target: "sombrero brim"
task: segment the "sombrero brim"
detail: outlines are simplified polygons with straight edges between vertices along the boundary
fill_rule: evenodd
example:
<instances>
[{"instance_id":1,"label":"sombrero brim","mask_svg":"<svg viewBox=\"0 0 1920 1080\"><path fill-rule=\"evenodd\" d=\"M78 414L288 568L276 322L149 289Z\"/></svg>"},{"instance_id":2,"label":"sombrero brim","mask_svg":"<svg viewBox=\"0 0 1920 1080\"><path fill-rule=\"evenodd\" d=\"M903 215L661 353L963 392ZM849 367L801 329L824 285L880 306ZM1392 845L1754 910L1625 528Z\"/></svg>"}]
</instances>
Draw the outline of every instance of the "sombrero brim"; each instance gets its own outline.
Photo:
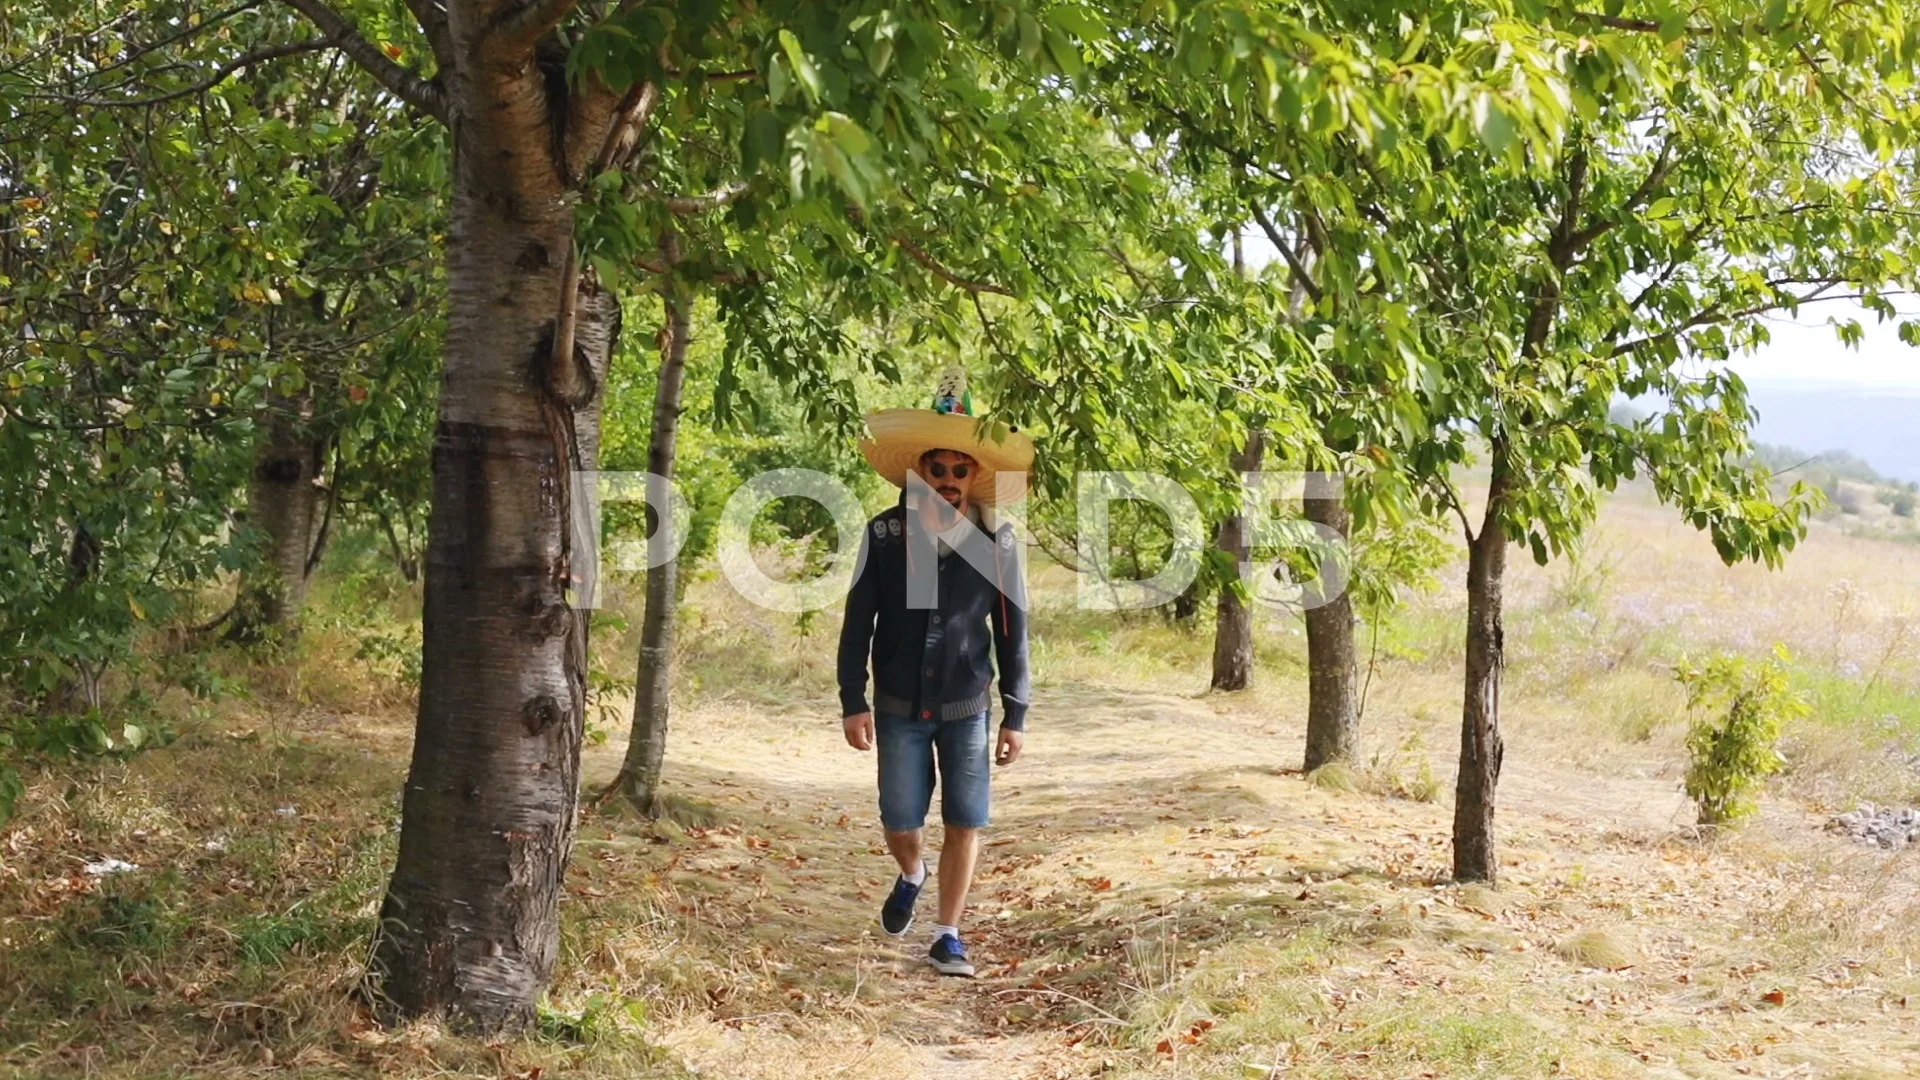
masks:
<instances>
[{"instance_id":1,"label":"sombrero brim","mask_svg":"<svg viewBox=\"0 0 1920 1080\"><path fill-rule=\"evenodd\" d=\"M971 416L936 412L928 409L902 408L872 412L865 417L873 437L860 443L862 452L877 472L895 486L905 488L908 475L929 450L944 449L967 454L980 464L980 475L971 488L973 501L992 506L998 499L997 484L998 473L1030 471L1034 458L1033 442L1026 434L1008 429L1004 424L985 422Z\"/></svg>"}]
</instances>

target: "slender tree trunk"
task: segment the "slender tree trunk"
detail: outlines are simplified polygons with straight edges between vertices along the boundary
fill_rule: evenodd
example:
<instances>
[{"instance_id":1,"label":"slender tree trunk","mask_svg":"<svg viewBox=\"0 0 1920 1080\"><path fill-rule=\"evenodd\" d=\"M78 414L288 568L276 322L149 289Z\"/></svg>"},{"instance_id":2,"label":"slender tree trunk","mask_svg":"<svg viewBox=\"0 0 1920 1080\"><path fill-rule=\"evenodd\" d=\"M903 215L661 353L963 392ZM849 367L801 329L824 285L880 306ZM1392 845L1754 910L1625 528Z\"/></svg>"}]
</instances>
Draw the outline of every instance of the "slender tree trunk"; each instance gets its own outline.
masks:
<instances>
[{"instance_id":1,"label":"slender tree trunk","mask_svg":"<svg viewBox=\"0 0 1920 1080\"><path fill-rule=\"evenodd\" d=\"M1251 684L1254 662L1253 613L1250 605L1242 600L1230 589L1222 588L1216 615L1216 634L1211 685L1213 689L1229 691L1244 689ZM1217 542L1220 549L1232 556L1235 567L1242 567L1249 559L1251 544L1244 515L1236 510L1221 523ZM1247 444L1231 461L1236 474L1260 470L1264 454L1264 434L1258 430L1249 431Z\"/></svg>"},{"instance_id":2,"label":"slender tree trunk","mask_svg":"<svg viewBox=\"0 0 1920 1080\"><path fill-rule=\"evenodd\" d=\"M659 787L668 734L672 669L670 655L677 619L678 595L677 559L667 559L647 569L645 609L639 653L633 717L623 765L613 784L620 794L644 814L657 817L660 807ZM678 420L681 413L686 353L690 334L689 299L684 295L670 291L664 295L667 323L661 355L649 448L649 472L661 479L648 481L664 489L675 471ZM663 514L656 522L655 540L665 537L673 527L670 514ZM649 496L655 508L669 505L663 490L659 497Z\"/></svg>"},{"instance_id":3,"label":"slender tree trunk","mask_svg":"<svg viewBox=\"0 0 1920 1080\"><path fill-rule=\"evenodd\" d=\"M402 574L404 580L410 585L417 581L419 569L418 561L401 542L389 513L381 510L379 517L390 546L390 550L397 568Z\"/></svg>"},{"instance_id":4,"label":"slender tree trunk","mask_svg":"<svg viewBox=\"0 0 1920 1080\"><path fill-rule=\"evenodd\" d=\"M79 656L68 656L74 674L62 677L40 703L40 711L49 716L101 708L101 687L105 668ZM103 553L101 541L81 522L76 520L67 558L69 575L63 589L70 594L84 587L97 571Z\"/></svg>"},{"instance_id":5,"label":"slender tree trunk","mask_svg":"<svg viewBox=\"0 0 1920 1080\"><path fill-rule=\"evenodd\" d=\"M1338 597L1323 605L1304 612L1309 661L1309 696L1304 767L1308 772L1334 762L1353 763L1358 757L1359 725L1357 708L1355 626L1350 592L1343 590ZM1343 498L1336 497L1303 499L1304 517L1337 533L1344 541L1351 536L1351 514Z\"/></svg>"},{"instance_id":6,"label":"slender tree trunk","mask_svg":"<svg viewBox=\"0 0 1920 1080\"><path fill-rule=\"evenodd\" d=\"M1201 598L1198 578L1174 598L1171 607L1171 619L1183 628L1189 628L1198 611Z\"/></svg>"},{"instance_id":7,"label":"slender tree trunk","mask_svg":"<svg viewBox=\"0 0 1920 1080\"><path fill-rule=\"evenodd\" d=\"M488 54L488 29L467 5L451 5L452 39L471 51L447 77L454 136L446 346L433 460L434 483L425 567L423 679L396 866L386 897L374 965L382 996L403 1016L445 1015L459 1027L488 1031L525 1025L550 979L558 952L561 885L574 838L586 687L586 613L571 608L567 590L578 578L571 530L574 470L596 466L599 441L597 399L619 313L614 299L583 281L568 289L574 222L570 192L583 158L561 147L600 144L599 132L556 132L569 106L553 97L567 86L519 53ZM561 313L572 300L574 348L554 348L565 336Z\"/></svg>"},{"instance_id":8,"label":"slender tree trunk","mask_svg":"<svg viewBox=\"0 0 1920 1080\"><path fill-rule=\"evenodd\" d=\"M313 552L321 502L315 480L322 465L324 446L309 433L311 403L303 397L281 399L270 412L255 446L248 488L247 523L267 538L262 560L243 582L228 635L235 640L257 640L266 629L286 627L302 612L310 581L309 564Z\"/></svg>"},{"instance_id":9,"label":"slender tree trunk","mask_svg":"<svg viewBox=\"0 0 1920 1080\"><path fill-rule=\"evenodd\" d=\"M1503 663L1503 582L1508 542L1499 518L1508 490L1508 465L1504 440L1494 439L1491 452L1492 468L1487 508L1480 530L1469 546L1466 678L1453 836L1454 880L1497 883L1498 865L1494 841L1495 793L1505 751L1499 727L1499 700Z\"/></svg>"}]
</instances>

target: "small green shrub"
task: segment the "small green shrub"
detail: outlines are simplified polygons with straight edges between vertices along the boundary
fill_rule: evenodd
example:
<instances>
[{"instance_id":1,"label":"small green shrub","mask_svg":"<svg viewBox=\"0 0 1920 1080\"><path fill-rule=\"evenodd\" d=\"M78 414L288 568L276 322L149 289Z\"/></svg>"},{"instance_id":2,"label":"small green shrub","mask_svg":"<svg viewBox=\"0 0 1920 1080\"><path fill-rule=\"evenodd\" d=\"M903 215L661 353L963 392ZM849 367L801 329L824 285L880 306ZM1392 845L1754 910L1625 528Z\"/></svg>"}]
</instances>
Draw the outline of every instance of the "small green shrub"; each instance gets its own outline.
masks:
<instances>
[{"instance_id":1,"label":"small green shrub","mask_svg":"<svg viewBox=\"0 0 1920 1080\"><path fill-rule=\"evenodd\" d=\"M418 627L387 628L373 627L360 635L354 658L366 662L379 673L396 679L408 689L418 690L423 672L420 633Z\"/></svg>"},{"instance_id":2,"label":"small green shrub","mask_svg":"<svg viewBox=\"0 0 1920 1080\"><path fill-rule=\"evenodd\" d=\"M644 1000L627 998L616 994L596 992L588 995L578 1010L565 1010L544 999L536 1005L535 1031L540 1039L563 1044L589 1045L622 1035L623 1020L637 1026L644 1026L648 1014Z\"/></svg>"},{"instance_id":3,"label":"small green shrub","mask_svg":"<svg viewBox=\"0 0 1920 1080\"><path fill-rule=\"evenodd\" d=\"M1384 753L1376 750L1360 779L1362 788L1378 795L1427 803L1435 802L1442 792L1441 783L1435 775L1420 732L1416 730L1409 734L1396 750Z\"/></svg>"},{"instance_id":4,"label":"small green shrub","mask_svg":"<svg viewBox=\"0 0 1920 1080\"><path fill-rule=\"evenodd\" d=\"M1690 761L1685 782L1686 792L1696 803L1702 825L1725 825L1751 814L1756 807L1752 794L1785 764L1776 746L1785 721L1807 715L1807 702L1789 689L1786 650L1776 645L1774 657L1760 664L1730 655L1715 656L1701 668L1682 663L1676 675L1686 690L1691 721L1686 743Z\"/></svg>"},{"instance_id":5,"label":"small green shrub","mask_svg":"<svg viewBox=\"0 0 1920 1080\"><path fill-rule=\"evenodd\" d=\"M233 931L240 954L249 963L256 965L275 965L303 944L325 940L327 930L313 913L297 909L284 914L260 913L248 916Z\"/></svg>"},{"instance_id":6,"label":"small green shrub","mask_svg":"<svg viewBox=\"0 0 1920 1080\"><path fill-rule=\"evenodd\" d=\"M143 883L114 883L86 900L66 908L56 924L57 931L67 947L120 953L137 952L153 954L164 950L177 935L177 920L169 907L150 885Z\"/></svg>"},{"instance_id":7,"label":"small green shrub","mask_svg":"<svg viewBox=\"0 0 1920 1080\"><path fill-rule=\"evenodd\" d=\"M24 793L24 779L17 769L0 757L0 824L6 823L12 816L20 798ZM0 751L5 748L5 736L0 734Z\"/></svg>"},{"instance_id":8,"label":"small green shrub","mask_svg":"<svg viewBox=\"0 0 1920 1080\"><path fill-rule=\"evenodd\" d=\"M145 698L131 698L128 706L116 707L113 717L96 708L80 714L42 714L30 712L10 718L0 717L0 825L10 819L25 791L24 765L44 765L103 757L126 758L143 751L170 744L178 735L145 710ZM139 723L115 718L122 712L140 717Z\"/></svg>"}]
</instances>

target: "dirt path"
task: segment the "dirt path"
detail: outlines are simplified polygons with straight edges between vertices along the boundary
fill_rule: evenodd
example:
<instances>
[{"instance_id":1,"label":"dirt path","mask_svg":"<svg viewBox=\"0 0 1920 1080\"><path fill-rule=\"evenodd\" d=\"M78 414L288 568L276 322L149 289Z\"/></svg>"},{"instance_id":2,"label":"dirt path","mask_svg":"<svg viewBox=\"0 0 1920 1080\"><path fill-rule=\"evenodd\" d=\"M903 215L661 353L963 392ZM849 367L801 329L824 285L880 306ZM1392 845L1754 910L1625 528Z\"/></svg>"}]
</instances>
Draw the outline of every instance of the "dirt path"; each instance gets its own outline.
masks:
<instances>
[{"instance_id":1,"label":"dirt path","mask_svg":"<svg viewBox=\"0 0 1920 1080\"><path fill-rule=\"evenodd\" d=\"M1292 727L1244 715L1236 700L1055 686L1040 696L1025 758L995 778L995 818L970 906L967 934L982 968L976 981L940 980L923 966L924 932L896 941L880 935L875 915L894 872L879 840L871 757L844 746L829 701L808 715L749 710L722 701L704 703L677 721L668 770L692 828L674 837L664 875L691 926L715 937L680 944L730 956L729 967L761 970L728 975L706 991L712 1007L678 1016L668 1044L704 1074L733 1077L894 1076L1023 1078L1080 1075L1083 1063L1062 1060L1072 1033L1042 1022L1059 1005L1097 997L1100 981L1139 968L1137 918L1206 936L1223 915L1187 898L1210 883L1260 874L1307 881L1360 874L1421 886L1446 876L1449 815L1443 806L1321 792L1278 767L1296 762L1301 748ZM1513 759L1501 793L1514 879L1524 885L1579 866L1602 865L1604 844L1671 833L1685 806L1670 782L1596 778ZM603 782L618 764L619 745L589 751L588 780ZM1109 960L1048 976L1064 953Z\"/></svg>"}]
</instances>

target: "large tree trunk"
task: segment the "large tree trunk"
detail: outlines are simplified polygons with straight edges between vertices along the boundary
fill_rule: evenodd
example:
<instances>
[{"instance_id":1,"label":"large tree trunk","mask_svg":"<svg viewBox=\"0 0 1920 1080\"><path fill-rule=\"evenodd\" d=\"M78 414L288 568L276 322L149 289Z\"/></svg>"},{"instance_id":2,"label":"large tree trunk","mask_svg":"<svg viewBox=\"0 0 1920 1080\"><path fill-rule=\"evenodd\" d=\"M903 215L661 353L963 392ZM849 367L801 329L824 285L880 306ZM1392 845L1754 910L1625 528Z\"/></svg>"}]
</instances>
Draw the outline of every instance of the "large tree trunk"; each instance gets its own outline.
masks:
<instances>
[{"instance_id":1,"label":"large tree trunk","mask_svg":"<svg viewBox=\"0 0 1920 1080\"><path fill-rule=\"evenodd\" d=\"M586 568L573 566L573 471L597 465L598 398L619 313L613 297L574 277L572 183L592 151L557 162L566 147L599 145L598 132L555 132L569 105L551 99L568 85L519 53L488 54L488 27L468 5L452 5L452 39L469 51L447 83L454 122L454 178L449 244L448 317L425 576L423 679L396 866L384 903L375 966L382 994L402 1016L445 1015L460 1027L485 1031L524 1025L549 981L558 951L558 900L574 836L586 685L586 613L570 607L568 591Z\"/></svg>"},{"instance_id":2,"label":"large tree trunk","mask_svg":"<svg viewBox=\"0 0 1920 1080\"><path fill-rule=\"evenodd\" d=\"M670 655L676 623L678 595L677 559L649 560L632 723L627 748L614 788L642 813L656 817L660 808L659 787L668 733L672 669ZM664 295L667 321L657 385L649 449L649 484L662 489L649 495L653 506L659 509L654 536L655 547L663 543L674 527L666 493L675 469L677 429L680 414L690 322L687 297L670 291Z\"/></svg>"},{"instance_id":3,"label":"large tree trunk","mask_svg":"<svg viewBox=\"0 0 1920 1080\"><path fill-rule=\"evenodd\" d=\"M1495 438L1491 451L1492 467L1486 515L1469 548L1466 678L1453 836L1454 880L1497 883L1498 867L1493 834L1496 789L1505 749L1499 728L1499 695L1503 664L1503 582L1508 541L1499 518L1508 488L1508 466L1504 441Z\"/></svg>"},{"instance_id":4,"label":"large tree trunk","mask_svg":"<svg viewBox=\"0 0 1920 1080\"><path fill-rule=\"evenodd\" d=\"M1253 611L1232 589L1222 588L1216 614L1216 634L1211 685L1214 690L1231 691L1245 689L1251 682L1254 662ZM1236 510L1221 522L1217 541L1219 548L1230 555L1236 568L1242 568L1249 559L1251 544L1244 515ZM1235 474L1260 470L1264 455L1264 434L1258 430L1251 430L1245 447L1231 459Z\"/></svg>"},{"instance_id":5,"label":"large tree trunk","mask_svg":"<svg viewBox=\"0 0 1920 1080\"><path fill-rule=\"evenodd\" d=\"M1355 629L1350 592L1344 589L1334 600L1304 612L1309 662L1309 696L1304 767L1308 772L1334 762L1352 763L1359 756ZM1337 533L1344 540L1351 537L1351 514L1343 498L1336 492L1334 497L1303 499L1304 517Z\"/></svg>"},{"instance_id":6,"label":"large tree trunk","mask_svg":"<svg viewBox=\"0 0 1920 1080\"><path fill-rule=\"evenodd\" d=\"M270 411L254 448L254 460L249 479L247 517L249 525L263 535L267 543L259 565L247 575L237 599L228 637L238 640L256 640L269 628L284 628L297 619L304 606L310 580L310 565L320 513L320 490L314 485L323 461L324 444L316 441L309 430L311 403L303 396L279 399Z\"/></svg>"}]
</instances>

